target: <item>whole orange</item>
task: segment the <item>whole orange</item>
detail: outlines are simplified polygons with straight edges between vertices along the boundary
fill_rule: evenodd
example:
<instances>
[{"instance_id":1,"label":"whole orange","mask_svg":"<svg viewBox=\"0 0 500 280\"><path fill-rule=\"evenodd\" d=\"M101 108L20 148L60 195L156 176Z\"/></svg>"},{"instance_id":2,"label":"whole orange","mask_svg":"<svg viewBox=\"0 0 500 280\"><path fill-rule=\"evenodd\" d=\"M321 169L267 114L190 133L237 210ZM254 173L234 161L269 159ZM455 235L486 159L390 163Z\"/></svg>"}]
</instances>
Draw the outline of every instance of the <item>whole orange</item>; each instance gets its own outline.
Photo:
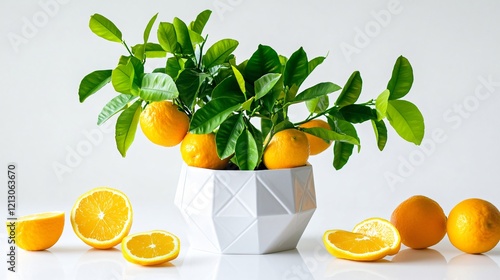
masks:
<instances>
[{"instance_id":1,"label":"whole orange","mask_svg":"<svg viewBox=\"0 0 500 280\"><path fill-rule=\"evenodd\" d=\"M291 168L306 165L309 155L309 143L306 134L296 129L286 129L276 133L271 139L263 154L263 162L268 169L274 169Z\"/></svg>"},{"instance_id":2,"label":"whole orange","mask_svg":"<svg viewBox=\"0 0 500 280\"><path fill-rule=\"evenodd\" d=\"M178 107L169 101L162 101L158 102L153 102L148 104L140 116L140 125L143 132L150 141L161 146L171 147L178 144L182 141L188 130L190 121L188 116L184 112L180 111Z\"/></svg>"},{"instance_id":3,"label":"whole orange","mask_svg":"<svg viewBox=\"0 0 500 280\"><path fill-rule=\"evenodd\" d=\"M449 240L455 247L464 252L474 254L487 252L496 246L500 239L500 212L492 203L478 198L470 198L459 203L450 211L447 224L447 231Z\"/></svg>"},{"instance_id":4,"label":"whole orange","mask_svg":"<svg viewBox=\"0 0 500 280\"><path fill-rule=\"evenodd\" d=\"M331 145L332 141L326 141L316 136L306 133L308 140L310 148L310 155L316 155L324 151L325 150ZM327 129L331 129L330 125L326 122L322 120L318 119L315 119L301 125L300 126L300 127L307 128L313 128L318 127Z\"/></svg>"},{"instance_id":5,"label":"whole orange","mask_svg":"<svg viewBox=\"0 0 500 280\"><path fill-rule=\"evenodd\" d=\"M391 217L391 221L398 230L400 234L402 243L407 246L414 249L423 249L434 245L442 240L446 233L446 216L440 205L435 201L425 196L419 195L415 195L402 202L393 212Z\"/></svg>"},{"instance_id":6,"label":"whole orange","mask_svg":"<svg viewBox=\"0 0 500 280\"><path fill-rule=\"evenodd\" d=\"M229 157L225 159L220 159L217 153L217 149L215 139L215 134L211 133L207 134L196 134L188 133L184 138L181 144L180 148L182 157L185 163L189 166L211 169L224 169L227 165L230 159Z\"/></svg>"}]
</instances>

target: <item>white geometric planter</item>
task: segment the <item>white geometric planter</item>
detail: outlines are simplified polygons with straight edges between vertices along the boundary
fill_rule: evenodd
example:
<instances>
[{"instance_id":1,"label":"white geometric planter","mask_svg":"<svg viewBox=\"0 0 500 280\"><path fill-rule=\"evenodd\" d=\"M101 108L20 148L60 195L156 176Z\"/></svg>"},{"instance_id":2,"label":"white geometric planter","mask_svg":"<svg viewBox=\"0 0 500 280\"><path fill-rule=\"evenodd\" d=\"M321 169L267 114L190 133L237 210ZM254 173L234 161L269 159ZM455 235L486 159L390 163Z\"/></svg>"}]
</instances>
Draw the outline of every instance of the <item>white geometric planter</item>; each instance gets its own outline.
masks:
<instances>
[{"instance_id":1,"label":"white geometric planter","mask_svg":"<svg viewBox=\"0 0 500 280\"><path fill-rule=\"evenodd\" d=\"M263 254L287 250L295 248L316 208L316 201L312 166L306 166L288 169L248 171L226 170L214 170L191 167L184 165L180 175L175 201L190 229L190 239L192 248L205 251L227 254Z\"/></svg>"}]
</instances>

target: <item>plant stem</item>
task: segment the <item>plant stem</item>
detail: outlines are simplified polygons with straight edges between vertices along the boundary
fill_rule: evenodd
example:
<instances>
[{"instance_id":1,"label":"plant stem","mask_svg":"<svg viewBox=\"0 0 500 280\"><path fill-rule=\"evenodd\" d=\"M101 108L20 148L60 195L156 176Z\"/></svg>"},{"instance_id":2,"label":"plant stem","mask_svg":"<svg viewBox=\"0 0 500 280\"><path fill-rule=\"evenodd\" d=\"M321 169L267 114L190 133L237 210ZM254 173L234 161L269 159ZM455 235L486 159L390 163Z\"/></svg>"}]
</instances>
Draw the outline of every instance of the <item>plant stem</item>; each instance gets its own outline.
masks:
<instances>
[{"instance_id":1,"label":"plant stem","mask_svg":"<svg viewBox=\"0 0 500 280\"><path fill-rule=\"evenodd\" d=\"M123 39L122 43L125 47L130 55L130 56L134 56L130 49L124 40Z\"/></svg>"},{"instance_id":2,"label":"plant stem","mask_svg":"<svg viewBox=\"0 0 500 280\"><path fill-rule=\"evenodd\" d=\"M208 38L208 34L206 35L204 40L200 46L200 54L198 63L197 68L201 71L203 71L201 66L202 66L203 49L206 42Z\"/></svg>"}]
</instances>

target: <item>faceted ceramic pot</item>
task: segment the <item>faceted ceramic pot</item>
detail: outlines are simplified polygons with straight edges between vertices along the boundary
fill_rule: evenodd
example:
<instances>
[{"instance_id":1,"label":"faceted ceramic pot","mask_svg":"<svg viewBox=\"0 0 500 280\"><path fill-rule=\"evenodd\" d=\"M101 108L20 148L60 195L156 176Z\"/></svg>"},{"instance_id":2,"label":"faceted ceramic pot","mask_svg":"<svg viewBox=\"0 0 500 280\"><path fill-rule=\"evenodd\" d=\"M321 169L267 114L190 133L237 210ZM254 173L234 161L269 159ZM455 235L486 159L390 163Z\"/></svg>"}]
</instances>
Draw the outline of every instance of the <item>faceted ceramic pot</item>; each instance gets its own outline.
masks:
<instances>
[{"instance_id":1,"label":"faceted ceramic pot","mask_svg":"<svg viewBox=\"0 0 500 280\"><path fill-rule=\"evenodd\" d=\"M316 208L316 201L312 166L306 166L289 169L249 171L221 170L214 170L191 167L184 165L180 175L175 201L190 229L190 235L191 247L199 250L227 254L263 254L287 250L295 248Z\"/></svg>"}]
</instances>

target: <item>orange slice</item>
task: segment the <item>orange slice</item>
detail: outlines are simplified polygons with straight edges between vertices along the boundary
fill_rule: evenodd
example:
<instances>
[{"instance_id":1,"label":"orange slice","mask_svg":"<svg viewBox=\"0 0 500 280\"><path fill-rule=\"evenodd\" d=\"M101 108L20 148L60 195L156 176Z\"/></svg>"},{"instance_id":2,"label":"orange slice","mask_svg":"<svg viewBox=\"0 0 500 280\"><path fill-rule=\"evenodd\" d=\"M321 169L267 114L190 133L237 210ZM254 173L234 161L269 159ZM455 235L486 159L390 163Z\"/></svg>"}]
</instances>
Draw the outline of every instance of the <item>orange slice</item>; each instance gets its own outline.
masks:
<instances>
[{"instance_id":1,"label":"orange slice","mask_svg":"<svg viewBox=\"0 0 500 280\"><path fill-rule=\"evenodd\" d=\"M73 229L76 234L82 241L91 246L98 249L107 249L115 246L120 243L125 236L129 233L132 223L132 208L129 200L125 194L118 190L106 187L100 187L91 190L80 196L74 205L71 212L71 222Z\"/></svg>"},{"instance_id":2,"label":"orange slice","mask_svg":"<svg viewBox=\"0 0 500 280\"><path fill-rule=\"evenodd\" d=\"M327 230L323 236L323 241L326 248L329 253L338 258L359 261L373 261L381 259L388 255L391 249L383 240L377 237L341 230Z\"/></svg>"},{"instance_id":3,"label":"orange slice","mask_svg":"<svg viewBox=\"0 0 500 280\"><path fill-rule=\"evenodd\" d=\"M20 217L14 222L7 222L7 227L8 235L13 237L17 246L25 250L34 251L44 250L53 246L59 239L63 231L65 220L65 212L45 212L43 213L33 214ZM16 235L12 235L13 231Z\"/></svg>"},{"instance_id":4,"label":"orange slice","mask_svg":"<svg viewBox=\"0 0 500 280\"><path fill-rule=\"evenodd\" d=\"M401 247L401 238L398 230L392 223L385 219L379 218L370 218L361 222L354 227L353 232L362 234L370 236L374 236L379 238L387 244L392 250L387 254L394 255L398 253Z\"/></svg>"},{"instance_id":5,"label":"orange slice","mask_svg":"<svg viewBox=\"0 0 500 280\"><path fill-rule=\"evenodd\" d=\"M157 265L175 259L179 255L180 249L180 241L177 236L166 231L158 230L151 231L130 235L123 239L121 245L122 253L126 260L132 263L143 265Z\"/></svg>"}]
</instances>

